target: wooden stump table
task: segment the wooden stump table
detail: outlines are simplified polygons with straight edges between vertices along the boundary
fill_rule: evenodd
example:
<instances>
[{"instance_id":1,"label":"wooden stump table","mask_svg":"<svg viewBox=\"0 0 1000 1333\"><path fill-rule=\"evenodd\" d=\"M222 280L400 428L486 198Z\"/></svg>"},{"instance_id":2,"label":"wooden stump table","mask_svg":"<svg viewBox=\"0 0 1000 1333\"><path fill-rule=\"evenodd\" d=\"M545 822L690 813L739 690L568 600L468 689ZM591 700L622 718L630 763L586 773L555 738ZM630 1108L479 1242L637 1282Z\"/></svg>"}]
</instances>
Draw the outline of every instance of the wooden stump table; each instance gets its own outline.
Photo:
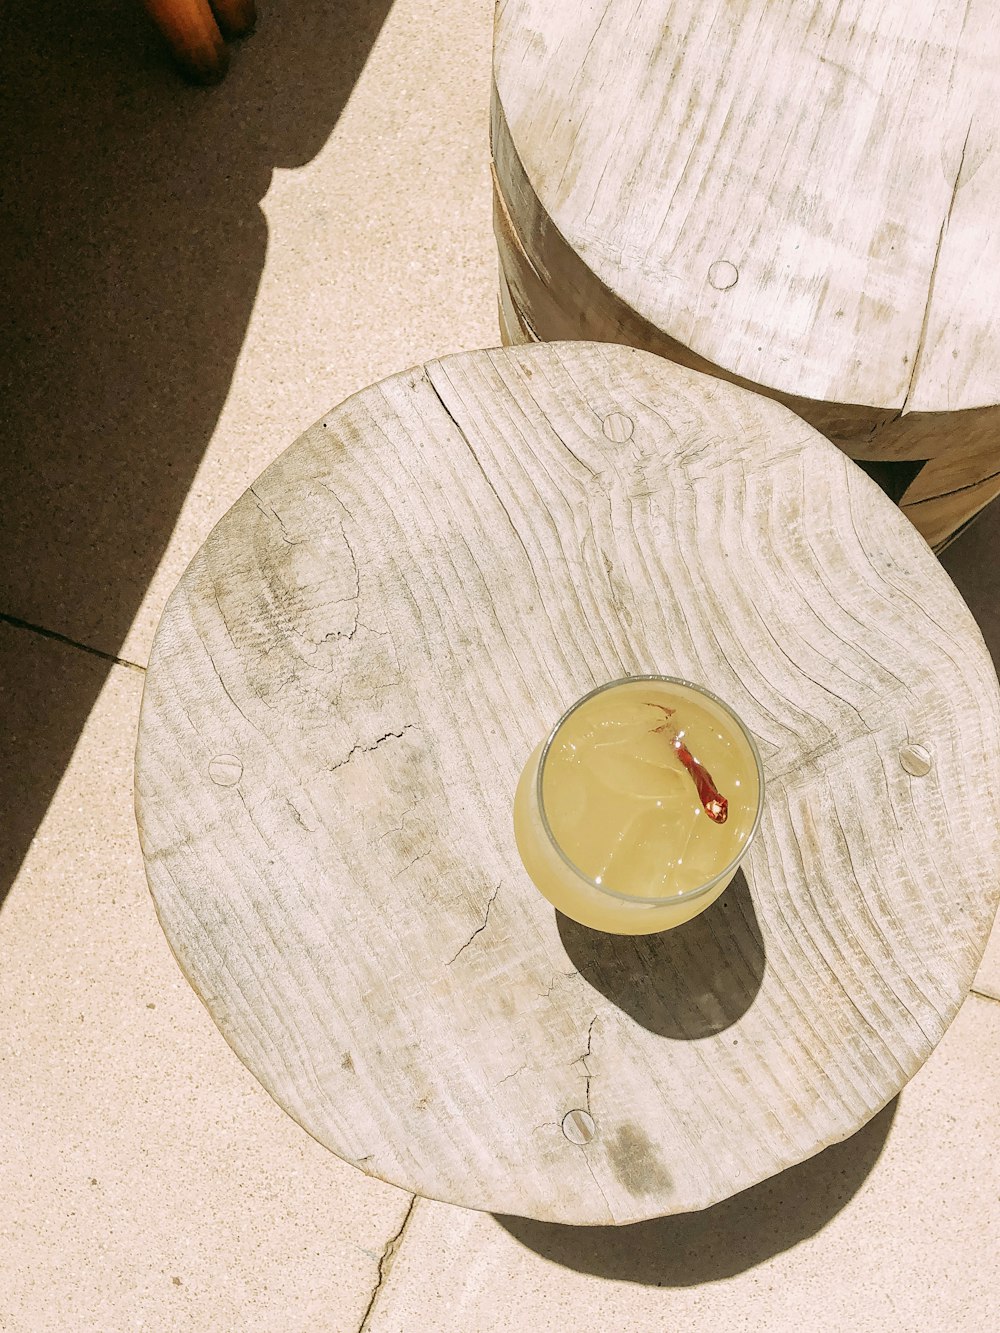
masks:
<instances>
[{"instance_id":1,"label":"wooden stump table","mask_svg":"<svg viewBox=\"0 0 1000 1333\"><path fill-rule=\"evenodd\" d=\"M178 961L234 1050L279 1103L316 1138L362 1170L421 1194L471 1207L571 1223L621 1223L710 1205L853 1133L899 1091L938 1042L968 990L996 906L1000 860L1000 700L993 666L969 612L922 539L875 485L837 449L779 404L630 348L571 343L458 355L394 377L349 399L278 458L217 526L170 597L147 671L136 764L137 816L155 906ZM511 809L517 778L532 748L569 703L600 681L654 670L704 682L733 706L758 739L767 775L766 814L742 876L706 914L666 935L624 938L593 933L558 917L527 879L515 851Z\"/></svg>"},{"instance_id":2,"label":"wooden stump table","mask_svg":"<svg viewBox=\"0 0 1000 1333\"><path fill-rule=\"evenodd\" d=\"M818 0L808 5L759 0L721 8L694 0L603 0L563 6L544 0L499 0L495 34L493 128L496 233L500 252L502 328L508 342L578 338L631 343L783 400L857 460L904 463L902 508L938 550L1000 490L1000 118L1000 24L989 0L944 6L916 0Z\"/></svg>"}]
</instances>

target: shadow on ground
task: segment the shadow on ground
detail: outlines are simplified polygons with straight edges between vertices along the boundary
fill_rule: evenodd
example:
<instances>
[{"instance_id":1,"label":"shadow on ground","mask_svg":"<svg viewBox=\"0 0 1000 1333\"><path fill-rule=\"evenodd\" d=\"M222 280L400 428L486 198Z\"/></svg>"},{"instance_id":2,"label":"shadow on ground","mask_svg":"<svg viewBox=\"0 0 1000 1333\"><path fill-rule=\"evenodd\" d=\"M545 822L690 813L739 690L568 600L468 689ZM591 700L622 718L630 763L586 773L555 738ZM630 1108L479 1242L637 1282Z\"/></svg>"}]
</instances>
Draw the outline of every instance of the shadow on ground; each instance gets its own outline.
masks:
<instances>
[{"instance_id":1,"label":"shadow on ground","mask_svg":"<svg viewBox=\"0 0 1000 1333\"><path fill-rule=\"evenodd\" d=\"M392 0L265 0L255 35L236 49L226 81L210 90L184 84L137 0L9 0L0 13L0 103L3 126L0 244L6 279L0 311L4 437L0 462L0 613L8 619L0 640L0 690L4 760L0 785L0 903L9 887L152 577L225 401L253 306L265 255L268 231L259 205L275 167L300 167L319 151L339 118ZM20 622L44 627L99 650L106 658L55 647L38 682L38 652L21 648L31 633Z\"/></svg>"},{"instance_id":2,"label":"shadow on ground","mask_svg":"<svg viewBox=\"0 0 1000 1333\"><path fill-rule=\"evenodd\" d=\"M857 1134L784 1172L704 1211L662 1218L622 1227L576 1227L498 1215L498 1222L521 1243L551 1261L588 1274L653 1286L691 1286L726 1279L756 1266L816 1234L852 1199L874 1167L890 1130L898 1099L894 1099Z\"/></svg>"}]
</instances>

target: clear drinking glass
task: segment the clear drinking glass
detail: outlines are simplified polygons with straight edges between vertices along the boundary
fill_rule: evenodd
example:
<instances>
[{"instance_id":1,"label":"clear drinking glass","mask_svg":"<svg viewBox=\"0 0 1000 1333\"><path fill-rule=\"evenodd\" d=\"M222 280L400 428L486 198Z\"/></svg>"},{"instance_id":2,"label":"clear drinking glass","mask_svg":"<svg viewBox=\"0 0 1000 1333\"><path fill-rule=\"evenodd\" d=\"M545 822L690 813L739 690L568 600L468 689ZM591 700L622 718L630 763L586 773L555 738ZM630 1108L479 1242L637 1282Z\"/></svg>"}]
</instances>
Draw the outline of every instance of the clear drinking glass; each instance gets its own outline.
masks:
<instances>
[{"instance_id":1,"label":"clear drinking glass","mask_svg":"<svg viewBox=\"0 0 1000 1333\"><path fill-rule=\"evenodd\" d=\"M572 705L530 757L519 781L514 808L515 837L522 862L537 887L556 908L581 924L612 933L641 934L667 929L689 920L716 900L733 878L760 823L764 783L760 757L753 738L733 711L710 691L687 681L658 674L614 680L593 690Z\"/></svg>"}]
</instances>

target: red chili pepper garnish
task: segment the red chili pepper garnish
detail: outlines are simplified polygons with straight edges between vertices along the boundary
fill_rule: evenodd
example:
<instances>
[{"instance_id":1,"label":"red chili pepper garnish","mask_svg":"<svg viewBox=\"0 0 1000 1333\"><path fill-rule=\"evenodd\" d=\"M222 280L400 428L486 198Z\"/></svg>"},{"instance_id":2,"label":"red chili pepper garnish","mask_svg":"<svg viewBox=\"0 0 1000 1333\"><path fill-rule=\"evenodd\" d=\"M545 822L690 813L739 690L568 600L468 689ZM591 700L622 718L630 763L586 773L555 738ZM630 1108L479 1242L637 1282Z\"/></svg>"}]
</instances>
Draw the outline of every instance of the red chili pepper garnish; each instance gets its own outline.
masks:
<instances>
[{"instance_id":1,"label":"red chili pepper garnish","mask_svg":"<svg viewBox=\"0 0 1000 1333\"><path fill-rule=\"evenodd\" d=\"M678 735L674 726L668 721L655 728L654 732L667 734L680 761L692 777L700 799L709 818L719 824L726 822L728 815L728 802L719 792L708 770L694 757ZM675 710L664 705L651 703L649 706L660 709L668 719L673 716Z\"/></svg>"}]
</instances>

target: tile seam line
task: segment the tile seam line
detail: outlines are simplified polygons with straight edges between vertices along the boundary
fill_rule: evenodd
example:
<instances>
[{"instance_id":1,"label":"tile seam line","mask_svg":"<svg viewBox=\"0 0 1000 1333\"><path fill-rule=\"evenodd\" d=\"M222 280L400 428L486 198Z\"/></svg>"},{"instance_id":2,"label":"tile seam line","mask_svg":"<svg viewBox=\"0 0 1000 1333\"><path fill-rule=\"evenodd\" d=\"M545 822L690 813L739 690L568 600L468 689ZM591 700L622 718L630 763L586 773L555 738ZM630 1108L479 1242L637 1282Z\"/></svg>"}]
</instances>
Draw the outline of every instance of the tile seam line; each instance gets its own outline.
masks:
<instances>
[{"instance_id":1,"label":"tile seam line","mask_svg":"<svg viewBox=\"0 0 1000 1333\"><path fill-rule=\"evenodd\" d=\"M74 639L61 633L22 619L4 612L0 611L0 623L58 642L110 662L145 674L146 668L140 664Z\"/></svg>"},{"instance_id":2,"label":"tile seam line","mask_svg":"<svg viewBox=\"0 0 1000 1333\"><path fill-rule=\"evenodd\" d=\"M379 1298L388 1279L391 1267L402 1244L405 1233L418 1201L419 1196L414 1193L398 1231L390 1239L384 1248L379 1262L376 1285L362 1320L358 1333L364 1333L371 1325L371 1321Z\"/></svg>"}]
</instances>

